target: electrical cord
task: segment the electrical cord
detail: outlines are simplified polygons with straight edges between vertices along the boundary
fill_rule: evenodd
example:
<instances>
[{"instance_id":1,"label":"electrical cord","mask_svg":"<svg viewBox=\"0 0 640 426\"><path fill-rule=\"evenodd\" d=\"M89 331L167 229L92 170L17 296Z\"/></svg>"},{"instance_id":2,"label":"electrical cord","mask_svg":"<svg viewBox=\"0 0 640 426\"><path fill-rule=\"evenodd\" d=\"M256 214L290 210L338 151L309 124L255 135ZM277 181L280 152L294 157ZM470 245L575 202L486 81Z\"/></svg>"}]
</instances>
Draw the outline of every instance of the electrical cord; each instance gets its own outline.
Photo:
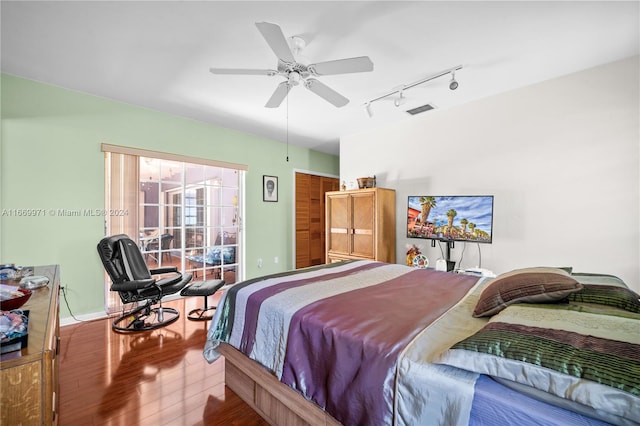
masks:
<instances>
[{"instance_id":1,"label":"electrical cord","mask_svg":"<svg viewBox=\"0 0 640 426\"><path fill-rule=\"evenodd\" d=\"M66 286L62 286L59 288L61 288L63 295L64 300L67 308L72 317L75 321L82 322L86 322L82 320L81 320L76 317L75 316L71 310L67 299L66 288Z\"/></svg>"},{"instance_id":2,"label":"electrical cord","mask_svg":"<svg viewBox=\"0 0 640 426\"><path fill-rule=\"evenodd\" d=\"M464 255L466 248L466 241L465 243L464 241L463 246L459 261L458 262L459 269L461 269Z\"/></svg>"}]
</instances>

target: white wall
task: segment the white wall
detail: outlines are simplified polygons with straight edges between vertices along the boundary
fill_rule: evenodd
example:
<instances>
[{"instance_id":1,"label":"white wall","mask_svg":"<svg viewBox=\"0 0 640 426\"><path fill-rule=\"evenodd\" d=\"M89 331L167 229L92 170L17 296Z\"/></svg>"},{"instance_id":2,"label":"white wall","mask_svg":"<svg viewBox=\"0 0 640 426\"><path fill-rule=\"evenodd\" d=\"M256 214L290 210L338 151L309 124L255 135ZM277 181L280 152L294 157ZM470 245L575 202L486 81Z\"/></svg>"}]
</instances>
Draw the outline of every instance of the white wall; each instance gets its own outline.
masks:
<instances>
[{"instance_id":1,"label":"white wall","mask_svg":"<svg viewBox=\"0 0 640 426\"><path fill-rule=\"evenodd\" d=\"M541 83L447 110L434 110L408 119L399 124L341 138L340 169L341 179L350 182L361 176L376 175L378 186L397 189L397 262L403 262L408 245L416 243L433 263L440 255L440 250L432 248L427 240L406 239L406 211L408 195L494 195L494 239L491 245L481 244L482 266L498 273L520 267L544 265L551 266L573 266L574 271L610 273L619 276L632 288L640 291L640 164L639 56ZM461 268L478 266L478 244L467 244ZM456 244L451 258L459 260L464 244Z\"/></svg>"}]
</instances>

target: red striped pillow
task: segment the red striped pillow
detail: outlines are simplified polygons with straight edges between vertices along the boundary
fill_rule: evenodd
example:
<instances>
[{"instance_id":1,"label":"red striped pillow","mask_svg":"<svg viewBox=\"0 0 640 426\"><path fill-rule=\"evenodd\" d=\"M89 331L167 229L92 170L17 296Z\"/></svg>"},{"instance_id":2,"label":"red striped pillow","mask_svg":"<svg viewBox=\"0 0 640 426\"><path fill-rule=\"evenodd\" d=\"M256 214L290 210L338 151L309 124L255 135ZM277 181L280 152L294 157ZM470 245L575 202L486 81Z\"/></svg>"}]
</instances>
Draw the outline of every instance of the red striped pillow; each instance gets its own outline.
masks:
<instances>
[{"instance_id":1,"label":"red striped pillow","mask_svg":"<svg viewBox=\"0 0 640 426\"><path fill-rule=\"evenodd\" d=\"M473 312L474 317L492 316L514 303L549 303L564 299L570 294L580 290L584 287L565 271L558 268L537 267L514 270L500 275L494 279L484 288Z\"/></svg>"}]
</instances>

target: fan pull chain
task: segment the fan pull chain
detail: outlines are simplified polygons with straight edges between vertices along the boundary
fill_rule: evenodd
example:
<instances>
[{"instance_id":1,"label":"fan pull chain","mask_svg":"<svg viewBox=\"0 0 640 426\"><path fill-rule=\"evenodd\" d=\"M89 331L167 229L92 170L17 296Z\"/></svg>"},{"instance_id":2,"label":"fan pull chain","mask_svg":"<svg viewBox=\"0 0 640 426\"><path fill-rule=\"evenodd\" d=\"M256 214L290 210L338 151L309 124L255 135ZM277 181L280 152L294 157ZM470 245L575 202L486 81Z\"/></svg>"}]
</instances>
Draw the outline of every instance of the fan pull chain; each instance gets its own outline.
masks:
<instances>
[{"instance_id":1,"label":"fan pull chain","mask_svg":"<svg viewBox=\"0 0 640 426\"><path fill-rule=\"evenodd\" d=\"M287 95L286 102L286 161L289 162L289 102L288 97Z\"/></svg>"}]
</instances>

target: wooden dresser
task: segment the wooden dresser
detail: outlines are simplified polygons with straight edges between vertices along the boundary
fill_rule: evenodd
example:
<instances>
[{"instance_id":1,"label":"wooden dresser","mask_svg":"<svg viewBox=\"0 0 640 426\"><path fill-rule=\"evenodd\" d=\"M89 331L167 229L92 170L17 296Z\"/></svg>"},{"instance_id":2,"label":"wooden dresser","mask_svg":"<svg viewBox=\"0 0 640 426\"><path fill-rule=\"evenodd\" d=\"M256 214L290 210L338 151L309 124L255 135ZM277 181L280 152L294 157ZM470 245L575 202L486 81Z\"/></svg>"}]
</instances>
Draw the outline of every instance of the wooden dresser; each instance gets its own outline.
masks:
<instances>
[{"instance_id":1,"label":"wooden dresser","mask_svg":"<svg viewBox=\"0 0 640 426\"><path fill-rule=\"evenodd\" d=\"M381 261L389 263L395 263L396 240L396 226L395 215L396 207L394 190L381 188L371 188L356 190L326 192L325 199L326 213L326 231L327 245L326 259L327 263L351 259L368 259Z\"/></svg>"},{"instance_id":2,"label":"wooden dresser","mask_svg":"<svg viewBox=\"0 0 640 426\"><path fill-rule=\"evenodd\" d=\"M59 266L54 265L34 267L34 276L47 276L50 280L49 285L35 290L27 303L19 309L29 310L28 346L19 351L3 354L0 358L0 425L56 425L58 421L59 394L58 379L59 317ZM2 284L15 285L19 283L6 280Z\"/></svg>"}]
</instances>

